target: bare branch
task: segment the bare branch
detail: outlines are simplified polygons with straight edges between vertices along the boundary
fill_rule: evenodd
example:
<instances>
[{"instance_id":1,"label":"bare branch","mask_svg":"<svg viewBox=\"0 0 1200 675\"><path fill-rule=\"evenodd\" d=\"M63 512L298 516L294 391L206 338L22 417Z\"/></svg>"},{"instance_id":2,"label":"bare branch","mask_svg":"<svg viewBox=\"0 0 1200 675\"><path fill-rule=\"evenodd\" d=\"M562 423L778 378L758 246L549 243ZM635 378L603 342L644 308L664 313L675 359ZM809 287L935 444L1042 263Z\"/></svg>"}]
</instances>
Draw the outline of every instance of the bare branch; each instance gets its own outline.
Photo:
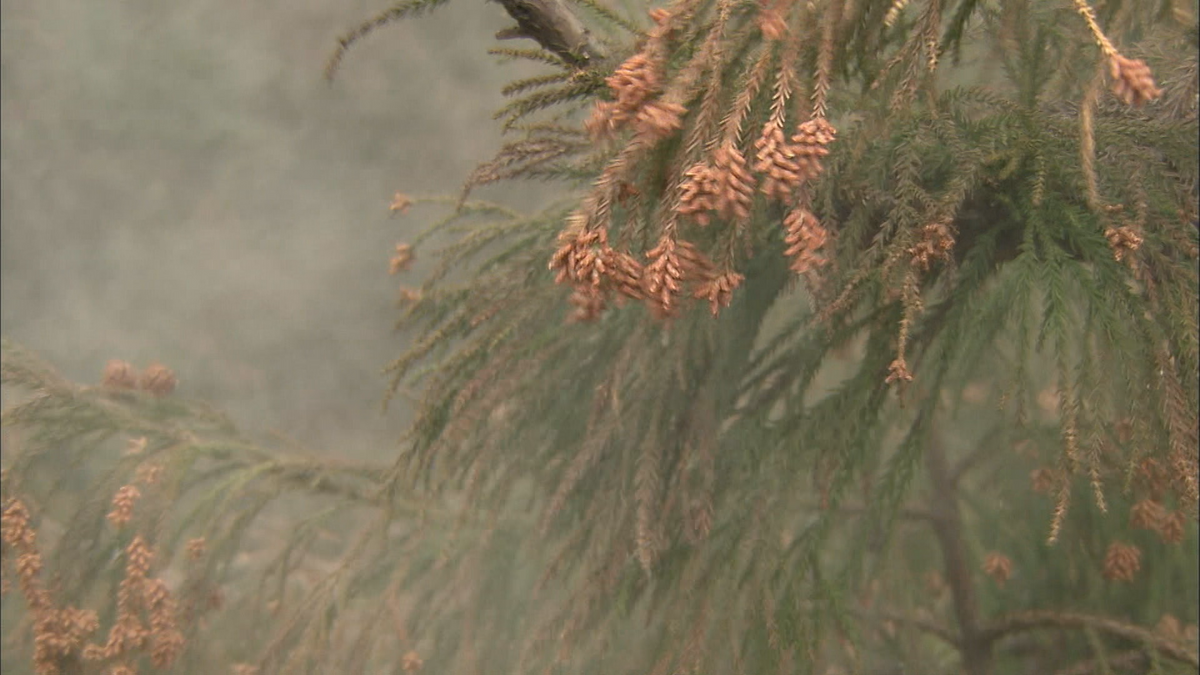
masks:
<instances>
[{"instance_id":1,"label":"bare branch","mask_svg":"<svg viewBox=\"0 0 1200 675\"><path fill-rule=\"evenodd\" d=\"M580 67L587 65L592 59L604 57L602 52L580 20L566 5L562 0L497 0L518 24L498 32L495 37L500 40L523 38L532 39L573 66Z\"/></svg>"},{"instance_id":2,"label":"bare branch","mask_svg":"<svg viewBox=\"0 0 1200 675\"><path fill-rule=\"evenodd\" d=\"M983 638L992 642L1018 632L1048 628L1070 629L1088 627L1118 637L1145 644L1174 660L1200 668L1200 655L1185 648L1182 644L1168 639L1144 628L1108 618L1078 613L1043 610L1031 610L1006 615L988 623L981 632Z\"/></svg>"}]
</instances>

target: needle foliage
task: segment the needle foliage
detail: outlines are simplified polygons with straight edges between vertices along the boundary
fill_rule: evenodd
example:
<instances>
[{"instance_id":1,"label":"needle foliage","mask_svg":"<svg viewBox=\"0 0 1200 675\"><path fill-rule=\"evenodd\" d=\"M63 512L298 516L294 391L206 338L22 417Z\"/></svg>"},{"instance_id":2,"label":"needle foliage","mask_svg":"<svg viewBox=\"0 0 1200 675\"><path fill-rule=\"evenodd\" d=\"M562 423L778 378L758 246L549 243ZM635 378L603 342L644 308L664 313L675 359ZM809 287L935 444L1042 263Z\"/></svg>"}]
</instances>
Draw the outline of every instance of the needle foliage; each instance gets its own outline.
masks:
<instances>
[{"instance_id":1,"label":"needle foliage","mask_svg":"<svg viewBox=\"0 0 1200 675\"><path fill-rule=\"evenodd\" d=\"M449 211L396 253L395 272L416 252L438 260L430 275L404 293L398 327L412 342L387 368L393 394L413 395L414 420L393 463L362 467L301 457L274 439L253 440L202 405L143 392L68 384L18 346L4 345L4 383L33 395L4 413L26 447L5 465L5 558L28 601L19 625L5 602L5 636L59 635L58 650L28 650L43 673L71 667L245 667L247 672L713 673L1196 672L1198 414L1197 44L1196 3L1063 0L677 0L643 14L582 0L572 4L607 57L572 63L541 49L503 48L496 55L545 63L547 73L509 84L496 121L516 137L470 176L459 201L397 198L397 211L437 201ZM529 216L471 196L477 188L517 178L559 183L562 199ZM126 596L191 552L177 587L179 625L153 622L164 601L148 593L143 615ZM65 581L44 589L27 564L37 523L62 523L44 564ZM369 31L444 3L406 0L346 35L331 65ZM87 645L129 615L151 632L103 653ZM144 444L136 455L93 451L129 435ZM160 556L149 569L132 564L137 539ZM68 480L87 482L89 499L59 498ZM146 463L164 467L166 482L145 483ZM151 498L160 499L153 517L127 505Z\"/></svg>"}]
</instances>

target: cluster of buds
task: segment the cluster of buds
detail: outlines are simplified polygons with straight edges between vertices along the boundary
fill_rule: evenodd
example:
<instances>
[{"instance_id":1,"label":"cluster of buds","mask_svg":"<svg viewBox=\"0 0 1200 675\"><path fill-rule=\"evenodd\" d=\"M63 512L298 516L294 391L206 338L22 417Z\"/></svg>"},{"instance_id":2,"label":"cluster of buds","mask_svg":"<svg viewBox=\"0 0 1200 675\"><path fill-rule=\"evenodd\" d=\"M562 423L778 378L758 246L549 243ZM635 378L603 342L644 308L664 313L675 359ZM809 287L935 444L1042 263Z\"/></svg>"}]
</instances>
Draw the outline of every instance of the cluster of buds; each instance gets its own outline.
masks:
<instances>
[{"instance_id":1,"label":"cluster of buds","mask_svg":"<svg viewBox=\"0 0 1200 675\"><path fill-rule=\"evenodd\" d=\"M674 132L682 128L682 117L686 112L686 108L678 103L659 101L653 101L646 104L637 112L634 122L634 126L638 133L650 138L660 139L668 137Z\"/></svg>"},{"instance_id":2,"label":"cluster of buds","mask_svg":"<svg viewBox=\"0 0 1200 675\"><path fill-rule=\"evenodd\" d=\"M944 260L948 259L955 243L952 227L947 220L926 225L921 229L921 237L916 244L910 247L905 251L910 255L912 265L923 271L927 271L932 265L935 260Z\"/></svg>"},{"instance_id":3,"label":"cluster of buds","mask_svg":"<svg viewBox=\"0 0 1200 675\"><path fill-rule=\"evenodd\" d=\"M0 520L0 533L6 554L10 549L17 554L14 566L19 582L19 587L31 614L34 637L33 671L39 675L59 675L62 671L62 664L77 657L87 636L98 629L99 621L95 612L71 607L56 607L50 592L41 581L42 561L28 510L20 500L12 499L5 502Z\"/></svg>"},{"instance_id":4,"label":"cluster of buds","mask_svg":"<svg viewBox=\"0 0 1200 675\"><path fill-rule=\"evenodd\" d=\"M826 264L828 260L823 256L822 251L828 242L829 234L812 212L805 208L799 207L790 211L784 219L785 235L785 255L792 259L791 269L798 274L806 274Z\"/></svg>"},{"instance_id":5,"label":"cluster of buds","mask_svg":"<svg viewBox=\"0 0 1200 675\"><path fill-rule=\"evenodd\" d=\"M710 212L716 208L716 195L719 189L719 184L715 170L707 164L700 163L690 168L684 174L685 178L681 186L681 192L679 204L676 210L680 215L693 217L696 222L702 226L708 225L710 221Z\"/></svg>"},{"instance_id":6,"label":"cluster of buds","mask_svg":"<svg viewBox=\"0 0 1200 675\"><path fill-rule=\"evenodd\" d=\"M584 229L578 213L573 225L559 235L560 246L550 261L550 269L557 271L556 282L568 284L574 288L569 302L577 308L571 319L577 321L596 320L607 306L606 296L613 290L625 297L642 298L643 267L633 257L609 247L606 229Z\"/></svg>"},{"instance_id":7,"label":"cluster of buds","mask_svg":"<svg viewBox=\"0 0 1200 675\"><path fill-rule=\"evenodd\" d=\"M768 198L786 202L804 180L804 175L801 170L797 145L788 142L781 124L772 121L764 125L761 136L755 141L756 158L753 169L764 177L760 189Z\"/></svg>"},{"instance_id":8,"label":"cluster of buds","mask_svg":"<svg viewBox=\"0 0 1200 675\"><path fill-rule=\"evenodd\" d=\"M148 575L155 555L144 538L137 534L125 549L126 560L125 575L119 587L117 601L117 616L104 644L87 645L83 653L85 660L96 661L129 658L135 650L146 648L154 665L159 668L168 668L176 659L183 648L184 638L177 625L175 601L165 583ZM149 626L143 620L142 613L147 616Z\"/></svg>"},{"instance_id":9,"label":"cluster of buds","mask_svg":"<svg viewBox=\"0 0 1200 675\"><path fill-rule=\"evenodd\" d=\"M1113 53L1109 58L1109 73L1112 79L1112 92L1127 105L1139 106L1160 96L1162 92L1156 85L1149 67L1142 59L1130 59L1118 53Z\"/></svg>"},{"instance_id":10,"label":"cluster of buds","mask_svg":"<svg viewBox=\"0 0 1200 675\"><path fill-rule=\"evenodd\" d=\"M178 382L174 373L164 365L157 363L152 363L139 375L133 365L123 360L112 359L108 361L104 369L102 379L102 385L108 389L123 390L141 389L157 396L166 396L173 392Z\"/></svg>"},{"instance_id":11,"label":"cluster of buds","mask_svg":"<svg viewBox=\"0 0 1200 675\"><path fill-rule=\"evenodd\" d=\"M1013 564L1011 559L1001 553L995 552L987 553L983 566L983 572L994 579L998 586L1003 587L1012 574Z\"/></svg>"},{"instance_id":12,"label":"cluster of buds","mask_svg":"<svg viewBox=\"0 0 1200 675\"><path fill-rule=\"evenodd\" d=\"M802 180L812 180L818 177L823 171L821 159L830 153L827 146L836 139L836 129L823 117L817 117L799 125L796 134L792 136L793 150L797 157Z\"/></svg>"},{"instance_id":13,"label":"cluster of buds","mask_svg":"<svg viewBox=\"0 0 1200 675\"><path fill-rule=\"evenodd\" d=\"M713 202L714 208L721 218L744 223L749 217L754 193L754 179L747 169L746 159L733 143L726 143L718 147L713 156L713 172L717 187Z\"/></svg>"},{"instance_id":14,"label":"cluster of buds","mask_svg":"<svg viewBox=\"0 0 1200 675\"><path fill-rule=\"evenodd\" d=\"M404 243L396 243L394 251L389 266L389 275L395 275L408 270L415 259L413 248L410 244Z\"/></svg>"},{"instance_id":15,"label":"cluster of buds","mask_svg":"<svg viewBox=\"0 0 1200 675\"><path fill-rule=\"evenodd\" d=\"M596 319L607 306L607 299L614 293L621 299L645 301L658 316L671 316L677 308L677 299L691 288L692 295L727 305L728 295L741 282L740 274L721 279L715 274L713 263L691 243L665 234L653 249L646 252L647 261L644 265L627 252L617 251L608 245L607 231L602 228L592 230L568 227L560 236L560 247L551 259L550 268L557 272L556 282L572 286L571 304L577 307L572 320L583 321Z\"/></svg>"},{"instance_id":16,"label":"cluster of buds","mask_svg":"<svg viewBox=\"0 0 1200 675\"><path fill-rule=\"evenodd\" d=\"M1124 260L1128 254L1139 249L1144 241L1142 236L1131 226L1123 225L1124 226L1106 228L1105 235L1113 252L1114 258L1118 261Z\"/></svg>"},{"instance_id":17,"label":"cluster of buds","mask_svg":"<svg viewBox=\"0 0 1200 675\"><path fill-rule=\"evenodd\" d=\"M608 137L632 121L638 132L652 138L662 138L680 128L686 109L678 103L653 99L661 90L660 59L656 54L658 41L652 40L646 49L631 56L605 81L613 95L614 100L598 102L585 126L594 137Z\"/></svg>"},{"instance_id":18,"label":"cluster of buds","mask_svg":"<svg viewBox=\"0 0 1200 675\"><path fill-rule=\"evenodd\" d=\"M714 265L705 255L689 242L664 234L654 248L647 252L648 262L645 267L642 285L644 296L652 311L661 317L673 316L677 308L676 299L684 292L684 284L693 283L698 286L693 294L699 297L707 297L714 282Z\"/></svg>"},{"instance_id":19,"label":"cluster of buds","mask_svg":"<svg viewBox=\"0 0 1200 675\"><path fill-rule=\"evenodd\" d=\"M760 0L760 6L756 20L760 31L767 40L776 41L781 40L788 31L786 19L789 4L789 0L778 0L774 2L768 2L768 0Z\"/></svg>"},{"instance_id":20,"label":"cluster of buds","mask_svg":"<svg viewBox=\"0 0 1200 675\"><path fill-rule=\"evenodd\" d=\"M836 130L825 118L816 118L800 124L790 140L786 138L781 123L777 120L768 121L755 143L755 161L751 169L763 178L760 191L768 197L784 203L791 203L794 192L805 182L817 178L823 171L821 159L830 153L826 146L835 140ZM692 217L703 226L709 222L709 212L714 211L724 219L742 221L748 219L752 205L755 179L748 168L746 159L733 143L725 142L714 151L711 164L705 163L698 164L685 171L677 213Z\"/></svg>"},{"instance_id":21,"label":"cluster of buds","mask_svg":"<svg viewBox=\"0 0 1200 675\"><path fill-rule=\"evenodd\" d=\"M631 256L613 249L608 243L607 229L586 229L570 227L560 235L560 246L550 261L550 269L557 271L556 283L569 283L577 288L606 289L611 286L626 297L641 298L643 269L640 263Z\"/></svg>"},{"instance_id":22,"label":"cluster of buds","mask_svg":"<svg viewBox=\"0 0 1200 675\"><path fill-rule=\"evenodd\" d=\"M112 501L112 508L106 517L115 528L121 528L132 519L134 506L141 495L140 490L134 485L125 485L118 490Z\"/></svg>"},{"instance_id":23,"label":"cluster of buds","mask_svg":"<svg viewBox=\"0 0 1200 675\"><path fill-rule=\"evenodd\" d=\"M705 300L709 303L712 315L716 316L721 308L728 307L732 299L732 294L741 284L745 280L743 275L730 271L716 276L698 286L694 293L695 298Z\"/></svg>"},{"instance_id":24,"label":"cluster of buds","mask_svg":"<svg viewBox=\"0 0 1200 675\"><path fill-rule=\"evenodd\" d=\"M1141 59L1130 59L1120 54L1098 24L1095 11L1086 0L1074 0L1075 9L1085 22L1097 45L1108 59L1109 73L1113 81L1113 93L1128 105L1137 106L1161 96L1161 90L1156 87L1149 66Z\"/></svg>"},{"instance_id":25,"label":"cluster of buds","mask_svg":"<svg viewBox=\"0 0 1200 675\"><path fill-rule=\"evenodd\" d=\"M1137 528L1150 530L1156 532L1164 543L1178 543L1182 541L1185 533L1186 517L1182 511L1171 511L1165 508L1159 501L1152 499L1144 499L1133 505L1130 510L1130 525Z\"/></svg>"},{"instance_id":26,"label":"cluster of buds","mask_svg":"<svg viewBox=\"0 0 1200 675\"><path fill-rule=\"evenodd\" d=\"M1135 546L1114 541L1108 548L1103 566L1103 576L1110 581L1116 580L1128 582L1132 581L1134 577L1140 568L1140 550Z\"/></svg>"},{"instance_id":27,"label":"cluster of buds","mask_svg":"<svg viewBox=\"0 0 1200 675\"><path fill-rule=\"evenodd\" d=\"M885 381L886 384L891 384L897 382L911 382L914 378L905 358L901 356L893 360L889 365L889 371Z\"/></svg>"}]
</instances>

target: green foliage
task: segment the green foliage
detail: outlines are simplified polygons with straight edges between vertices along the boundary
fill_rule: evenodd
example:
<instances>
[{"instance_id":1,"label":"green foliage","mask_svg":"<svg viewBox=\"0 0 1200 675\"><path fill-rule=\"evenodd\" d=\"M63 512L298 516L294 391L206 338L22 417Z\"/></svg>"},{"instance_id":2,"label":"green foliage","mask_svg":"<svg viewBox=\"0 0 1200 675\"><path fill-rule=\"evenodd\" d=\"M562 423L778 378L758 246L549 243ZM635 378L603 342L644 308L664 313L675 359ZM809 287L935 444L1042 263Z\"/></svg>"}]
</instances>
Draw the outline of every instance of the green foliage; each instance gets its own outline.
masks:
<instances>
[{"instance_id":1,"label":"green foliage","mask_svg":"<svg viewBox=\"0 0 1200 675\"><path fill-rule=\"evenodd\" d=\"M1162 97L1139 109L1100 96L1096 42L1075 6L1044 1L757 4L680 0L643 36L636 19L592 0L578 4L638 41L625 52L665 48L655 102L681 105L677 128L588 139L572 115L584 103L621 104L615 60L574 69L545 51L494 50L503 57L540 59L555 70L505 88L516 99L496 116L522 134L468 178L466 190L513 178L562 179L565 196L532 217L466 198L414 242L439 260L397 323L415 342L387 368L393 392L420 388L412 427L390 469L299 458L274 442L249 440L204 405L74 385L6 342L3 382L33 395L5 411L4 426L30 431L14 460L5 459L4 498L29 501L41 523L64 522L48 560L65 581L56 593L64 604L114 596L101 587L126 541L104 521L111 497L147 461L167 467L159 518L144 523L166 570L187 538L204 537L209 553L185 573L185 593L228 588L227 623L193 624L188 643L230 645L229 650L188 648L179 669L245 661L270 672L374 672L411 666L416 654L435 672L881 672L900 663L909 672L1186 672L1199 666L1195 650L1163 617L1196 624L1198 344L1196 55L1185 44L1195 6L1169 2L1155 15L1115 1L1096 8L1109 37L1161 74ZM594 281L611 305L591 322L574 322L561 281L586 295L589 286L547 267L581 222L639 260L659 239L676 236L743 280L717 317L685 305L669 311ZM719 212L707 227L681 218L679 193L687 170L726 144L753 155L746 130L827 118L840 127L823 169L782 203L749 192L746 219ZM810 209L833 237L799 287L789 214ZM241 572L236 560L258 538L256 527L285 502L306 505L302 518L275 513L277 538ZM149 439L142 455L96 454L125 434ZM789 37L771 41L759 22L780 11ZM401 4L365 27L434 7L426 2ZM1136 547L1139 569L1123 582L1119 554ZM63 497L67 480L87 483L87 498ZM1127 518L1148 503L1163 510L1154 521ZM334 555L316 554L323 536Z\"/></svg>"}]
</instances>

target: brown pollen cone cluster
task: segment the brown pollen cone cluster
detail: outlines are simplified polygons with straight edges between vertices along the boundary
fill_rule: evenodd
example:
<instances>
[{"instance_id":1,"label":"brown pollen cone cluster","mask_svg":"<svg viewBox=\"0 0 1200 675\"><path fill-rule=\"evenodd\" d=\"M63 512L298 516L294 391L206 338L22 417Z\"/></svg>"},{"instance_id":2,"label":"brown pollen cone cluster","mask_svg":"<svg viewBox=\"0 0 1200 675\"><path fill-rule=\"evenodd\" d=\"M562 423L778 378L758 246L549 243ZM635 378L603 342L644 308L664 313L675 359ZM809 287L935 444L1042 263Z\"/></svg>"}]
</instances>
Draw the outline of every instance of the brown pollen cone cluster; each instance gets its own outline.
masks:
<instances>
[{"instance_id":1,"label":"brown pollen cone cluster","mask_svg":"<svg viewBox=\"0 0 1200 675\"><path fill-rule=\"evenodd\" d=\"M673 317L687 299L706 301L714 315L729 304L745 277L733 268L733 247L721 248L722 256L703 251L681 234L681 217L702 227L721 219L732 229L718 247L740 237L754 210L756 191L785 206L786 251L796 272L806 274L828 263L822 253L830 238L800 192L806 182L819 177L837 130L823 117L824 103L815 108L820 114L797 125L790 138L785 131L790 75L781 71L774 112L753 145L754 155L748 160L741 138L742 122L750 107L720 122L721 134L704 145L702 126L688 131L685 171L666 178L656 215L658 230L653 246L639 256L609 245L609 231L614 227L612 205L628 207L627 194L650 195L654 190L628 188L642 156L656 141L681 130L687 111L674 97L675 84L668 85L665 73L668 45L679 10L661 9L650 12L656 23L640 50L620 65L605 81L613 98L597 103L585 126L594 137L612 137L627 126L636 132L632 141L604 170L582 208L569 217L548 267L557 273L555 282L570 285L574 320L594 320L606 309L612 296L645 302L656 316ZM760 10L760 26L768 38L782 36L787 29L785 17L791 0L765 0Z\"/></svg>"},{"instance_id":2,"label":"brown pollen cone cluster","mask_svg":"<svg viewBox=\"0 0 1200 675\"><path fill-rule=\"evenodd\" d=\"M152 363L139 375L133 365L127 361L112 359L107 362L103 372L101 384L107 389L120 390L140 389L161 397L168 395L174 391L178 383L176 376L172 370L159 363Z\"/></svg>"},{"instance_id":3,"label":"brown pollen cone cluster","mask_svg":"<svg viewBox=\"0 0 1200 675\"><path fill-rule=\"evenodd\" d=\"M948 222L944 221L926 225L922 228L921 237L916 244L907 249L913 265L923 271L928 271L936 260L948 260L955 244L953 226Z\"/></svg>"},{"instance_id":4,"label":"brown pollen cone cluster","mask_svg":"<svg viewBox=\"0 0 1200 675\"><path fill-rule=\"evenodd\" d=\"M39 675L52 675L79 671L81 660L101 667L102 672L136 673L137 652L145 654L156 668L169 668L176 660L184 645L183 633L179 629L174 598L164 582L148 575L153 558L149 545L137 534L125 549L126 563L125 575L119 586L115 619L104 644L86 644L87 639L101 627L96 612L68 606L58 607L41 579L42 561L28 509L20 499L9 499L4 504L0 527L6 569L10 552L16 554L14 565L21 591L31 616L34 639L33 672ZM127 487L114 500L114 511L128 511L137 498L136 489Z\"/></svg>"},{"instance_id":5,"label":"brown pollen cone cluster","mask_svg":"<svg viewBox=\"0 0 1200 675\"><path fill-rule=\"evenodd\" d=\"M58 675L63 672L65 663L77 658L87 637L100 626L96 612L70 607L56 607L50 592L41 581L42 559L28 509L18 498L5 501L0 519L0 538L3 542L6 570L10 553L17 554L13 564L18 580L18 586L31 615L34 638L33 672L39 675Z\"/></svg>"},{"instance_id":6,"label":"brown pollen cone cluster","mask_svg":"<svg viewBox=\"0 0 1200 675\"><path fill-rule=\"evenodd\" d=\"M1011 576L1013 565L1012 560L1003 554L996 552L990 552L986 557L983 566L983 570L986 574L994 579L998 586L1003 587L1007 581Z\"/></svg>"},{"instance_id":7,"label":"brown pollen cone cluster","mask_svg":"<svg viewBox=\"0 0 1200 675\"><path fill-rule=\"evenodd\" d=\"M728 296L741 280L740 275L716 275L713 263L691 243L669 235L661 236L655 247L646 252L647 262L643 264L628 254L609 247L606 230L569 230L560 233L560 246L551 260L550 268L557 271L556 281L574 287L570 302L577 308L571 319L578 321L595 320L607 307L609 296L645 302L655 314L663 318L673 316L679 306L679 298L687 294L723 305L728 303Z\"/></svg>"},{"instance_id":8,"label":"brown pollen cone cluster","mask_svg":"<svg viewBox=\"0 0 1200 675\"><path fill-rule=\"evenodd\" d=\"M120 528L132 520L134 506L142 494L135 485L125 485L119 489L112 501L112 509L106 517L115 528Z\"/></svg>"},{"instance_id":9,"label":"brown pollen cone cluster","mask_svg":"<svg viewBox=\"0 0 1200 675\"><path fill-rule=\"evenodd\" d=\"M785 235L785 255L792 259L791 269L798 274L806 274L824 265L828 262L821 252L824 248L830 235L813 213L805 208L799 207L790 211L784 219Z\"/></svg>"},{"instance_id":10,"label":"brown pollen cone cluster","mask_svg":"<svg viewBox=\"0 0 1200 675\"><path fill-rule=\"evenodd\" d=\"M87 645L83 653L85 659L95 661L127 660L134 651L143 650L148 653L153 664L159 668L168 668L183 649L184 638L177 625L175 601L163 581L148 576L154 555L145 540L138 534L125 549L126 561L125 577L119 585L116 618L104 644Z\"/></svg>"},{"instance_id":11,"label":"brown pollen cone cluster","mask_svg":"<svg viewBox=\"0 0 1200 675\"><path fill-rule=\"evenodd\" d=\"M1140 551L1137 547L1119 542L1114 542L1108 548L1103 565L1103 576L1108 580L1131 582L1140 568Z\"/></svg>"},{"instance_id":12,"label":"brown pollen cone cluster","mask_svg":"<svg viewBox=\"0 0 1200 675\"><path fill-rule=\"evenodd\" d=\"M823 171L821 159L829 154L827 146L836 139L836 129L824 117L818 117L798 125L796 134L792 136L793 150L796 155L802 180L812 180L818 177Z\"/></svg>"},{"instance_id":13,"label":"brown pollen cone cluster","mask_svg":"<svg viewBox=\"0 0 1200 675\"><path fill-rule=\"evenodd\" d=\"M102 385L107 388L116 389L134 389L137 385L137 372L133 365L123 360L111 359L107 363L104 369L102 379Z\"/></svg>"},{"instance_id":14,"label":"brown pollen cone cluster","mask_svg":"<svg viewBox=\"0 0 1200 675\"><path fill-rule=\"evenodd\" d=\"M1137 528L1150 530L1156 533L1164 543L1175 544L1182 542L1185 536L1186 516L1183 511L1175 510L1169 510L1158 501L1153 499L1143 499L1132 506L1130 510L1130 525Z\"/></svg>"},{"instance_id":15,"label":"brown pollen cone cluster","mask_svg":"<svg viewBox=\"0 0 1200 675\"><path fill-rule=\"evenodd\" d=\"M1105 235L1113 251L1114 258L1118 261L1122 261L1131 253L1139 249L1144 241L1142 236L1131 226L1123 225L1124 226L1106 228Z\"/></svg>"},{"instance_id":16,"label":"brown pollen cone cluster","mask_svg":"<svg viewBox=\"0 0 1200 675\"><path fill-rule=\"evenodd\" d=\"M1113 53L1109 59L1109 73L1113 81L1112 86L1113 93L1127 105L1139 106L1160 96L1162 92L1155 84L1150 68L1143 60L1127 58L1118 53Z\"/></svg>"},{"instance_id":17,"label":"brown pollen cone cluster","mask_svg":"<svg viewBox=\"0 0 1200 675\"><path fill-rule=\"evenodd\" d=\"M633 127L640 133L652 138L665 137L682 126L681 117L686 111L681 104L652 99L661 91L661 59L658 54L663 34L654 32L645 48L628 59L605 80L615 100L598 102L585 126L595 138L609 137L632 122Z\"/></svg>"},{"instance_id":18,"label":"brown pollen cone cluster","mask_svg":"<svg viewBox=\"0 0 1200 675\"><path fill-rule=\"evenodd\" d=\"M790 0L776 0L772 2L765 0L760 0L760 7L756 20L760 31L767 40L777 41L782 39L788 32L788 26L785 18Z\"/></svg>"},{"instance_id":19,"label":"brown pollen cone cluster","mask_svg":"<svg viewBox=\"0 0 1200 675\"><path fill-rule=\"evenodd\" d=\"M144 370L138 382L139 388L160 397L168 395L173 392L177 385L178 381L173 371L161 364L153 363Z\"/></svg>"}]
</instances>

